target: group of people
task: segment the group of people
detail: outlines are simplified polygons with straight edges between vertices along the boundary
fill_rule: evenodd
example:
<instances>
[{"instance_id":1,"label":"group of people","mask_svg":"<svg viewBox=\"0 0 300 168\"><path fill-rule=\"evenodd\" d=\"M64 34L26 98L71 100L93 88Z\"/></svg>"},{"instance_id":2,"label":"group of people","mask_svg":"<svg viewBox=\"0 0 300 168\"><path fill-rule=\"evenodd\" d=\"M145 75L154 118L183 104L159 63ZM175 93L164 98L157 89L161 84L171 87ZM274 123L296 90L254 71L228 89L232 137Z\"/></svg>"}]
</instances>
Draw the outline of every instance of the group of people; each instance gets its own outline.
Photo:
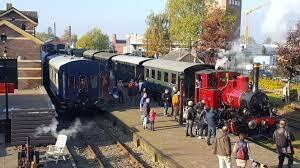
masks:
<instances>
[{"instance_id":1,"label":"group of people","mask_svg":"<svg viewBox=\"0 0 300 168\"><path fill-rule=\"evenodd\" d=\"M185 135L191 137L198 136L199 139L206 139L207 145L212 145L213 153L217 155L219 162L219 167L231 168L231 155L235 156L236 164L237 167L242 168L246 167L247 162L250 158L251 151L248 143L245 141L246 135L245 133L240 133L239 138L232 150L229 134L229 130L227 126L223 127L219 134L216 133L219 117L218 113L216 109L205 106L205 100L203 100L195 105L193 101L188 101L186 106L183 111L183 117L186 121L186 126ZM140 100L139 104L141 113L141 123L144 129L148 129L148 123L150 123L150 130L154 131L154 123L156 119L156 114L155 110L151 108L149 94L141 82L137 83L131 80L128 85L128 92L129 102L134 105L137 94L140 95ZM288 168L292 167L293 163L293 156L294 152L292 142L294 137L286 127L286 120L281 120L279 124L279 128L274 132L273 137L278 153L278 168L282 168L285 157L288 158ZM167 88L162 94L163 110L164 116L173 116L176 121L180 110L180 91L173 87L173 91L171 94ZM122 82L118 82L118 92L121 92L119 101L123 103L124 101L124 93L125 89ZM193 133L193 128L194 122L196 125L195 136ZM167 113L171 108L171 114ZM258 162L252 162L258 165Z\"/></svg>"},{"instance_id":2,"label":"group of people","mask_svg":"<svg viewBox=\"0 0 300 168\"><path fill-rule=\"evenodd\" d=\"M205 137L207 145L211 145L211 137L215 137L216 135L217 123L218 125L219 117L217 111L212 108L210 110L206 105L205 107L205 102L203 99L202 101L198 103L195 106L193 101L188 101L188 105L189 106L185 107L183 116L186 120L186 136L189 136L194 137L193 132L193 124L196 123L196 130L195 132L199 139L204 139Z\"/></svg>"},{"instance_id":3,"label":"group of people","mask_svg":"<svg viewBox=\"0 0 300 168\"><path fill-rule=\"evenodd\" d=\"M220 134L219 133L214 142L213 149L213 153L217 155L219 162L219 168L227 167L225 168L231 168L231 156L233 151L235 156L236 160L237 167L242 168L246 167L247 162L250 158L249 153L250 155L250 151L249 144L245 140L246 135L242 132L239 136L239 140L235 144L232 151L231 148L231 143L230 139L228 135L228 127L224 126ZM293 135L286 127L287 124L285 120L281 120L279 123L279 128L274 131L273 135L273 139L275 143L277 149L278 155L278 168L283 168L284 159L287 158L288 162L287 168L293 168L293 156L294 152L292 142L296 139ZM266 165L260 164L260 167L267 167ZM257 165L259 163L254 161L253 160L253 164Z\"/></svg>"},{"instance_id":4,"label":"group of people","mask_svg":"<svg viewBox=\"0 0 300 168\"><path fill-rule=\"evenodd\" d=\"M139 98L139 93L143 92L143 89L145 89L144 82L140 80L141 81L137 82L132 79L128 82L128 83L127 87L124 86L122 81L120 79L117 83L118 100L120 104L124 103L124 98L127 97L128 97L128 100L129 106L135 106L137 101L140 97Z\"/></svg>"}]
</instances>

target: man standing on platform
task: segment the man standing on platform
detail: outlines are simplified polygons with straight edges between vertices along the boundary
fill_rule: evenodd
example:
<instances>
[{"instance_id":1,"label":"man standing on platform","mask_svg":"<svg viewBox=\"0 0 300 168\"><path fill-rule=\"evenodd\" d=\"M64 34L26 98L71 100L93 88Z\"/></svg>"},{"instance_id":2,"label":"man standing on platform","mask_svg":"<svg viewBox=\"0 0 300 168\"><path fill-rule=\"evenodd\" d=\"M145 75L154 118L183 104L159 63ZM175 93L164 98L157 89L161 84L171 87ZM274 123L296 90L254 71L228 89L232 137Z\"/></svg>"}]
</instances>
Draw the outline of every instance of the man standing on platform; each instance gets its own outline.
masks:
<instances>
[{"instance_id":1,"label":"man standing on platform","mask_svg":"<svg viewBox=\"0 0 300 168\"><path fill-rule=\"evenodd\" d=\"M284 120L280 120L279 124L279 128L275 130L274 135L273 133L273 138L277 148L278 156L279 161L278 168L282 168L283 166L284 161L285 157L288 159L288 168L292 168L293 166L293 156L294 152L292 142L293 140L294 142L295 138L286 128L286 121Z\"/></svg>"},{"instance_id":2,"label":"man standing on platform","mask_svg":"<svg viewBox=\"0 0 300 168\"><path fill-rule=\"evenodd\" d=\"M174 118L176 121L177 118L176 117L178 116L180 107L179 106L179 101L180 91L179 91L173 95L172 100L172 105L174 112Z\"/></svg>"},{"instance_id":3,"label":"man standing on platform","mask_svg":"<svg viewBox=\"0 0 300 168\"><path fill-rule=\"evenodd\" d=\"M216 154L218 158L219 162L219 168L224 168L226 164L226 168L231 168L231 148L231 144L230 139L228 135L228 127L226 126L225 125L222 129L221 133L217 136L214 142L213 149L213 154Z\"/></svg>"},{"instance_id":4,"label":"man standing on platform","mask_svg":"<svg viewBox=\"0 0 300 168\"><path fill-rule=\"evenodd\" d=\"M195 118L195 114L196 115L194 110L193 107L193 101L189 101L188 104L188 106L186 110L187 110L186 126L186 136L194 137L192 130L193 124Z\"/></svg>"},{"instance_id":5,"label":"man standing on platform","mask_svg":"<svg viewBox=\"0 0 300 168\"><path fill-rule=\"evenodd\" d=\"M165 89L165 91L162 95L162 98L164 106L164 115L167 116L168 114L168 108L170 107L171 103L171 96L168 89Z\"/></svg>"},{"instance_id":6,"label":"man standing on platform","mask_svg":"<svg viewBox=\"0 0 300 168\"><path fill-rule=\"evenodd\" d=\"M216 112L213 108L213 106L210 111L206 113L206 117L208 128L207 143L209 145L211 145L211 136L216 137L216 130L218 119L217 113Z\"/></svg>"}]
</instances>

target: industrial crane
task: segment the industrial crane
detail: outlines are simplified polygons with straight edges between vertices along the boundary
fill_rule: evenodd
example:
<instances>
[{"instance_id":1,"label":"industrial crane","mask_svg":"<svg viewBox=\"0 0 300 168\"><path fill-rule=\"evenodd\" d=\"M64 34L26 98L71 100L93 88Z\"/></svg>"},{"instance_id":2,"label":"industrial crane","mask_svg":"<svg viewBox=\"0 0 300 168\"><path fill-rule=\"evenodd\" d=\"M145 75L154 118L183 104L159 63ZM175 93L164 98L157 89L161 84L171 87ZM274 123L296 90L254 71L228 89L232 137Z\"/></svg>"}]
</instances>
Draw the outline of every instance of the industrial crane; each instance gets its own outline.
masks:
<instances>
[{"instance_id":1,"label":"industrial crane","mask_svg":"<svg viewBox=\"0 0 300 168\"><path fill-rule=\"evenodd\" d=\"M244 39L244 43L246 46L246 48L249 42L249 37L250 33L249 26L250 28L249 23L249 15L255 11L260 9L270 4L272 2L268 1L267 3L263 4L251 9L246 10L245 13L245 28Z\"/></svg>"}]
</instances>

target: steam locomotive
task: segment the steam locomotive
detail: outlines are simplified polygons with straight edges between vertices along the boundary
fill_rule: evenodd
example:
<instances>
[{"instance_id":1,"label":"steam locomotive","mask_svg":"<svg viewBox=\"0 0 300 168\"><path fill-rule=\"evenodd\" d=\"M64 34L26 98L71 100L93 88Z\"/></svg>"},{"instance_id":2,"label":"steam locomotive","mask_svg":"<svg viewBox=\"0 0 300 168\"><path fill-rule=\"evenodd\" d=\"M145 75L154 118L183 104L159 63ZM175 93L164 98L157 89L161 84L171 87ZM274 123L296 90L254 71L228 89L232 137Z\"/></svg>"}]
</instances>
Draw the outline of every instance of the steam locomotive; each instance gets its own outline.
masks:
<instances>
[{"instance_id":1,"label":"steam locomotive","mask_svg":"<svg viewBox=\"0 0 300 168\"><path fill-rule=\"evenodd\" d=\"M224 124L229 125L229 130L233 133L245 132L252 133L250 132L271 133L276 126L276 118L273 114L274 111L270 109L269 100L267 95L258 90L259 70L259 64L253 64L254 82L253 88L249 87L249 77L243 76L236 72L225 71L209 70L199 71L195 73L196 84L195 91L195 101L198 102L204 100L206 106L213 108L219 111Z\"/></svg>"}]
</instances>

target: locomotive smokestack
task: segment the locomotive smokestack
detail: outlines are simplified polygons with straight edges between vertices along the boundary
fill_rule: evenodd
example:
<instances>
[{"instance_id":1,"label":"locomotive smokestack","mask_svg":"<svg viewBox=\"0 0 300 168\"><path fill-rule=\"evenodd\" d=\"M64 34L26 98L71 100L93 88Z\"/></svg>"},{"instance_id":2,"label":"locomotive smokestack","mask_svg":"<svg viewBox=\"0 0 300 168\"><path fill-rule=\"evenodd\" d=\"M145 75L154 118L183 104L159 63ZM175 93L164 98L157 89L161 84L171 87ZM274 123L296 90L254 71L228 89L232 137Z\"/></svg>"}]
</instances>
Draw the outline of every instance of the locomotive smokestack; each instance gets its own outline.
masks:
<instances>
[{"instance_id":1,"label":"locomotive smokestack","mask_svg":"<svg viewBox=\"0 0 300 168\"><path fill-rule=\"evenodd\" d=\"M258 91L258 87L259 77L259 73L260 63L254 63L253 66L253 80L254 84L253 87L253 91L254 93Z\"/></svg>"}]
</instances>

